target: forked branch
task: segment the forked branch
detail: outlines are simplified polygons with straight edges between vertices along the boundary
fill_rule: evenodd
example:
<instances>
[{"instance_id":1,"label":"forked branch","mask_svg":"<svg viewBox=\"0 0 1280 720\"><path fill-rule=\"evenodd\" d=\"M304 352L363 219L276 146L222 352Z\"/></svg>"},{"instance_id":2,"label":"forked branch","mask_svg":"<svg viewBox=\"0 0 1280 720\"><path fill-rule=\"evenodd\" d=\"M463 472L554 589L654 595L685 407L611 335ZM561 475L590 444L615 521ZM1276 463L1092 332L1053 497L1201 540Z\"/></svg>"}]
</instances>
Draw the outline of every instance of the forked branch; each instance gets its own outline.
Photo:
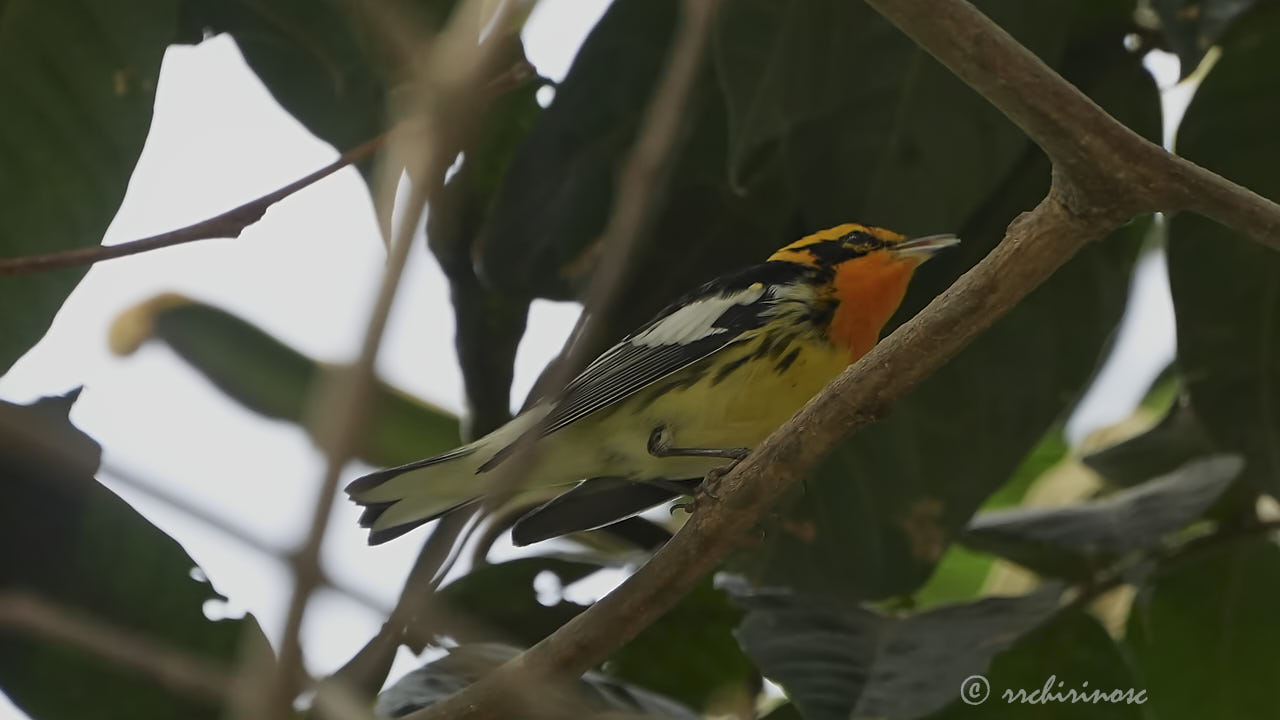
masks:
<instances>
[{"instance_id":1,"label":"forked branch","mask_svg":"<svg viewBox=\"0 0 1280 720\"><path fill-rule=\"evenodd\" d=\"M1054 162L1054 183L1046 199L1010 224L1003 242L956 283L835 380L721 481L719 500L699 510L681 530L626 582L528 651L448 700L408 716L409 720L500 717L512 689L533 679L573 677L599 663L673 606L735 548L783 494L852 431L875 420L919 382L929 376L1041 284L1078 251L1134 217L1154 211L1194 210L1273 247L1280 247L1280 206L1167 152L1126 129L964 0L867 0L1027 132Z\"/></svg>"}]
</instances>

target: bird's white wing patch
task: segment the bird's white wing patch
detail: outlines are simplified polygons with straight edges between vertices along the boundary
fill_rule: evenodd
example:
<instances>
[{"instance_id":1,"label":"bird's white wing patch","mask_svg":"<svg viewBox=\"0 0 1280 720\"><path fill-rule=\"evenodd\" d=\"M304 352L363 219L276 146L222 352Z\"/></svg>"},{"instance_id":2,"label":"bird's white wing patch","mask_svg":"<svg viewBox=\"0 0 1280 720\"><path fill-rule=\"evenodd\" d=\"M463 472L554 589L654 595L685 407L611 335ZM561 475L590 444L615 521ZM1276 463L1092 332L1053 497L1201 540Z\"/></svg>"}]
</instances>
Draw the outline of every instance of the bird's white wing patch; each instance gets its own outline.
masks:
<instances>
[{"instance_id":1,"label":"bird's white wing patch","mask_svg":"<svg viewBox=\"0 0 1280 720\"><path fill-rule=\"evenodd\" d=\"M727 332L726 328L714 326L715 322L733 305L748 305L757 301L764 295L765 288L762 284L756 283L749 287L731 294L706 298L682 307L631 338L629 342L633 345L648 347L659 347L669 345L684 345L704 338L710 335Z\"/></svg>"}]
</instances>

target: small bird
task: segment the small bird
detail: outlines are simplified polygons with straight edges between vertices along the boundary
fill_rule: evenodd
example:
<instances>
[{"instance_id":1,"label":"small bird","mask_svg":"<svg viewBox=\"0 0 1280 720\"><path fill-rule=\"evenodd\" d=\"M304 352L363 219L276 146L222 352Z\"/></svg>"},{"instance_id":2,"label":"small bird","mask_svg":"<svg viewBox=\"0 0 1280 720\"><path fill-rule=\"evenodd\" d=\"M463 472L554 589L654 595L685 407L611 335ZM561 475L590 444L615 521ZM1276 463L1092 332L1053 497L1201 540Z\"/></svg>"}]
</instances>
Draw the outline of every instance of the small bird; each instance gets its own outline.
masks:
<instances>
[{"instance_id":1,"label":"small bird","mask_svg":"<svg viewBox=\"0 0 1280 720\"><path fill-rule=\"evenodd\" d=\"M950 233L912 239L878 227L844 224L807 236L778 250L765 262L709 282L664 309L653 320L600 355L554 399L541 401L490 434L445 454L366 475L347 485L346 494L365 508L360 520L372 546L390 540L442 515L482 500L492 474L514 455L533 461L514 469L512 502L526 508L542 503L515 523L511 534L518 545L605 526L694 490L709 473L722 472L760 443L836 375L871 349L901 301L915 269L937 252L960 242Z\"/></svg>"}]
</instances>

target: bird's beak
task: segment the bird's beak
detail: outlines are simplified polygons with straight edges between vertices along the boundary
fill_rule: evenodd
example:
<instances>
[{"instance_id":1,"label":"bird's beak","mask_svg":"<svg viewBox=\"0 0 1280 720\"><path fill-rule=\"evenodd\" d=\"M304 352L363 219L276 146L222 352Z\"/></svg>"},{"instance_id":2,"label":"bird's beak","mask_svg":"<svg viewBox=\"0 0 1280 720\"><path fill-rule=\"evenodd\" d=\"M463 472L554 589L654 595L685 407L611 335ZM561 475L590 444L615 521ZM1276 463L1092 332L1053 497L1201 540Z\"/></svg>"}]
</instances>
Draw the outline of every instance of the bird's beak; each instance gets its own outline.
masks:
<instances>
[{"instance_id":1,"label":"bird's beak","mask_svg":"<svg viewBox=\"0 0 1280 720\"><path fill-rule=\"evenodd\" d=\"M937 234L903 241L893 246L890 250L897 256L916 260L922 262L926 260L941 250L960 244L960 239L952 234Z\"/></svg>"}]
</instances>

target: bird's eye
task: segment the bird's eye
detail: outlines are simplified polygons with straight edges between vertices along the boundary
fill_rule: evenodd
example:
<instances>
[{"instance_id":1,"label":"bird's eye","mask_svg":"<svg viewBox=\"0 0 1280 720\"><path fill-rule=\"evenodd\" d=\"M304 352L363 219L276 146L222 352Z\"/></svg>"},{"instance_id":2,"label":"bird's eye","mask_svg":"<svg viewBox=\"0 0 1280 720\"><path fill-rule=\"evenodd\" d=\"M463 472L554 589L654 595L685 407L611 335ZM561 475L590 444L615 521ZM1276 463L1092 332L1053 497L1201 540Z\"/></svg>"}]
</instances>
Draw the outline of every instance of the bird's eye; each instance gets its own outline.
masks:
<instances>
[{"instance_id":1,"label":"bird's eye","mask_svg":"<svg viewBox=\"0 0 1280 720\"><path fill-rule=\"evenodd\" d=\"M864 252L868 252L883 247L883 242L878 239L874 236L866 232L859 230L854 230L841 239L843 243Z\"/></svg>"}]
</instances>

